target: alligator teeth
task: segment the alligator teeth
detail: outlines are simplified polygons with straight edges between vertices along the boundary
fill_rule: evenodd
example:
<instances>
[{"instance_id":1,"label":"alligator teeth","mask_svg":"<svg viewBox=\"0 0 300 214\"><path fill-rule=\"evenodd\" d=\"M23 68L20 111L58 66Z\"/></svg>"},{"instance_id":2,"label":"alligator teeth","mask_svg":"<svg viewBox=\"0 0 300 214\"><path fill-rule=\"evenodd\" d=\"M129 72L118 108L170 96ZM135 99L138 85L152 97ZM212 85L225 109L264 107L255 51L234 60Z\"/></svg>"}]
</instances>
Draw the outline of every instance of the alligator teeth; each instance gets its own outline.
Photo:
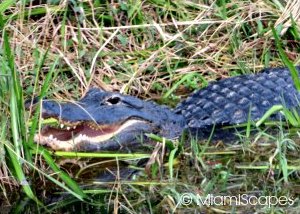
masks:
<instances>
[{"instance_id":1,"label":"alligator teeth","mask_svg":"<svg viewBox=\"0 0 300 214\"><path fill-rule=\"evenodd\" d=\"M68 132L70 129L70 127L67 127Z\"/></svg>"},{"instance_id":2,"label":"alligator teeth","mask_svg":"<svg viewBox=\"0 0 300 214\"><path fill-rule=\"evenodd\" d=\"M76 126L73 126L73 129L76 129Z\"/></svg>"},{"instance_id":3,"label":"alligator teeth","mask_svg":"<svg viewBox=\"0 0 300 214\"><path fill-rule=\"evenodd\" d=\"M61 129L64 128L64 124L60 124L60 127Z\"/></svg>"},{"instance_id":4,"label":"alligator teeth","mask_svg":"<svg viewBox=\"0 0 300 214\"><path fill-rule=\"evenodd\" d=\"M49 139L53 139L53 135L51 134L49 137Z\"/></svg>"},{"instance_id":5,"label":"alligator teeth","mask_svg":"<svg viewBox=\"0 0 300 214\"><path fill-rule=\"evenodd\" d=\"M79 134L76 138L80 140L80 141L83 140L87 140L88 138L88 136L84 134Z\"/></svg>"}]
</instances>

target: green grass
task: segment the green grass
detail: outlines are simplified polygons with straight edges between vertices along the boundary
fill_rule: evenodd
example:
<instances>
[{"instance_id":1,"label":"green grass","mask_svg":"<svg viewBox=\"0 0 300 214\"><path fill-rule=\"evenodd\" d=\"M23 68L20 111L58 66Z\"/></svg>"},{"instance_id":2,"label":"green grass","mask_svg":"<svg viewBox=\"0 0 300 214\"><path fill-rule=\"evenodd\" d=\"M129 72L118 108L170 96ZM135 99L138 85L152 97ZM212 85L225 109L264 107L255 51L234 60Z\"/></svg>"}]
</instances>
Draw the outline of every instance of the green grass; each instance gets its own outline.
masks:
<instances>
[{"instance_id":1,"label":"green grass","mask_svg":"<svg viewBox=\"0 0 300 214\"><path fill-rule=\"evenodd\" d=\"M255 73L266 67L286 66L290 69L296 88L300 88L294 65L299 65L299 21L295 3L286 4L282 1L240 1L234 0L206 1L168 1L162 0L140 1L69 1L48 1L48 5L42 4L33 5L28 1L15 2L7 0L0 3L0 63L0 177L1 207L17 213L30 212L63 212L69 210L107 212L155 213L166 212L238 212L283 213L299 210L299 136L298 131L300 118L296 110L288 110L280 106L274 107L256 124L243 124L245 131L240 134L240 143L231 145L213 144L207 141L202 144L193 139L186 145L186 136L175 142L152 135L148 136L161 143L153 153L90 153L52 152L35 144L32 139L43 123L40 119L39 111L32 115L24 107L25 100L30 100L36 96L54 99L79 99L92 85L111 91L115 90L172 106L195 90L204 87L211 81L242 74ZM227 206L199 207L194 203L188 207L180 205L180 198L183 193L191 193L196 201L197 194L204 197L208 194L234 196L239 194L294 197L294 206ZM269 115L278 109L286 115L287 121L265 123ZM98 177L109 170L116 175L116 181L99 181ZM121 179L124 168L139 171L131 180ZM145 168L139 166L139 161L151 157ZM256 134L251 131L255 128L259 129ZM63 192L63 197L55 200ZM56 203L49 203L50 198Z\"/></svg>"}]
</instances>

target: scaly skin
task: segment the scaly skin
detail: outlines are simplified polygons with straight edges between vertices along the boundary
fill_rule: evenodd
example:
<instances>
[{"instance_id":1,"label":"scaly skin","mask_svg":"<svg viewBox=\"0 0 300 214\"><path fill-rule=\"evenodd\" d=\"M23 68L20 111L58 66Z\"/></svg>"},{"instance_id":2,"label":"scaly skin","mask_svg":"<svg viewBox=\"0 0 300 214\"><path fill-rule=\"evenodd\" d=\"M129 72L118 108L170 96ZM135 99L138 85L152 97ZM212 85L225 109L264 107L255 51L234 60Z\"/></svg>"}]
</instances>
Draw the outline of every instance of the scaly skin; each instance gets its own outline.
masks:
<instances>
[{"instance_id":1,"label":"scaly skin","mask_svg":"<svg viewBox=\"0 0 300 214\"><path fill-rule=\"evenodd\" d=\"M249 113L251 108L251 120L256 121L262 117L268 109L275 105L281 104L288 108L298 107L300 99L300 94L295 88L290 72L287 68L274 68L272 69L266 69L257 74L243 75L225 79L215 82L210 83L206 88L197 91L176 107L175 112L184 116L186 123L186 128L204 129L215 125L233 125L247 122ZM271 119L279 119L279 112L271 117ZM300 71L300 67L297 67L298 72Z\"/></svg>"},{"instance_id":2,"label":"scaly skin","mask_svg":"<svg viewBox=\"0 0 300 214\"><path fill-rule=\"evenodd\" d=\"M56 118L62 123L70 127L74 126L74 129L70 128L61 130L47 127L43 129L41 133L36 135L35 140L56 150L97 151L126 149L133 150L139 146L140 138L143 138L144 144L150 141L145 135L145 133L154 133L164 137L171 138L179 137L184 129L188 129L199 138L208 136L204 133L210 132L213 125L221 126L226 125L233 125L246 122L251 109L250 119L255 121L261 118L267 110L274 105L281 104L289 108L297 107L300 99L300 95L295 88L288 69L284 68L275 68L273 69L266 69L259 74L243 75L226 79L211 83L205 88L197 91L184 101L179 104L174 111L166 107L158 105L152 102L141 100L137 98L116 93L106 92L95 88L90 90L85 97L76 102L60 102L45 100L43 102L42 114L44 118L52 117ZM100 141L95 135L93 129L97 129L103 136ZM62 140L55 140L56 136L61 139L68 138L69 140L67 144ZM277 113L270 118L272 119L278 119L281 114ZM89 138L85 136L85 132L91 134L91 131L93 136ZM79 135L84 134L85 138ZM300 71L299 66L296 70ZM88 128L89 125L94 128ZM49 137L51 133L53 136Z\"/></svg>"}]
</instances>

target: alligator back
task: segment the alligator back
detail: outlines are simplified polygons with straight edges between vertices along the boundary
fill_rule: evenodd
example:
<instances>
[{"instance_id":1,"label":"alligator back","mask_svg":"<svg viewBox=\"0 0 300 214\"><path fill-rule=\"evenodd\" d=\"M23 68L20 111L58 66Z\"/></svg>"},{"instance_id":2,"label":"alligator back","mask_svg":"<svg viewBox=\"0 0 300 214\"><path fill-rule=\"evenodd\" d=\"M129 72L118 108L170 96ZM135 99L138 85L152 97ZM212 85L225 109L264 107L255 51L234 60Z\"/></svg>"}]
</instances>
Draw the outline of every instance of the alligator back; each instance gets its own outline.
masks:
<instances>
[{"instance_id":1,"label":"alligator back","mask_svg":"<svg viewBox=\"0 0 300 214\"><path fill-rule=\"evenodd\" d=\"M176 107L175 112L183 115L186 120L187 128L197 129L202 128L209 127L213 125L230 125L244 123L248 121L249 112L251 109L251 120L257 120L261 118L267 110L274 105L281 104L288 108L299 106L300 98L300 93L296 90L289 71L287 68L270 68L264 70L258 74L243 75L221 80L217 82L210 83L206 88L197 91ZM279 113L272 115L272 119L279 119ZM297 67L298 72L300 71L300 67Z\"/></svg>"}]
</instances>

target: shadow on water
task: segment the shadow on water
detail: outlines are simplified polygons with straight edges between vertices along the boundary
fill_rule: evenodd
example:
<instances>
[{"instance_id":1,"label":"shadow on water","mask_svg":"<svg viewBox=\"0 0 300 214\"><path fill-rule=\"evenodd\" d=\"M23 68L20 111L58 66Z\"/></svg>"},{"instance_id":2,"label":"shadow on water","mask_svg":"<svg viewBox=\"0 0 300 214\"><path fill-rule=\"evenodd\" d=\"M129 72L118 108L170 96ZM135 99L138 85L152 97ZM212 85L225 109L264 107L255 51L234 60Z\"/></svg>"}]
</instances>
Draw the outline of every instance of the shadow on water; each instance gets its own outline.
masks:
<instances>
[{"instance_id":1,"label":"shadow on water","mask_svg":"<svg viewBox=\"0 0 300 214\"><path fill-rule=\"evenodd\" d=\"M1 204L1 213L36 213L48 211L58 213L84 213L88 212L105 213L109 212L109 208L114 209L109 205L109 201L114 200L114 195L119 193L117 191L124 191L117 187L119 182L133 181L133 179L141 174L144 163L148 160L130 161L116 161L115 159L107 160L93 159L76 161L69 159L62 159L60 162L60 167L69 173L71 176L80 186L89 197L90 198L83 201L66 192L62 192L62 190L53 183L47 180L41 179L37 174L32 180L33 185L36 192L35 193L45 206L42 207L31 200L24 194L18 191L12 191L10 195L7 198L3 197L0 198Z\"/></svg>"}]
</instances>

